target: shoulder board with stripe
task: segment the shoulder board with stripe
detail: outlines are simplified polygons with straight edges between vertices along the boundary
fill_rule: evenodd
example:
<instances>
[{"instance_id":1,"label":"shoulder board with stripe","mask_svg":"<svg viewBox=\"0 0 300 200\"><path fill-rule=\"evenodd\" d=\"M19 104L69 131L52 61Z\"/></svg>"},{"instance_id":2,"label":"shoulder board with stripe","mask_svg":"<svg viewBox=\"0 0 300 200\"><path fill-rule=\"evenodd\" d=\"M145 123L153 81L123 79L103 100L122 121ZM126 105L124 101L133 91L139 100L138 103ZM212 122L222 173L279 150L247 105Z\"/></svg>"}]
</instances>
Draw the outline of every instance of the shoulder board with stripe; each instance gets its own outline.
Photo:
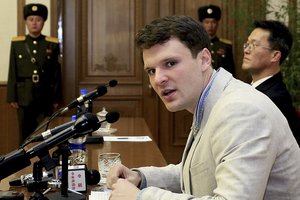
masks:
<instances>
[{"instance_id":1,"label":"shoulder board with stripe","mask_svg":"<svg viewBox=\"0 0 300 200\"><path fill-rule=\"evenodd\" d=\"M55 43L59 43L58 38L52 37L47 36L45 39L46 41Z\"/></svg>"},{"instance_id":2,"label":"shoulder board with stripe","mask_svg":"<svg viewBox=\"0 0 300 200\"><path fill-rule=\"evenodd\" d=\"M14 42L19 41L23 41L27 38L24 36L15 36L17 37L13 37L12 40Z\"/></svg>"},{"instance_id":3,"label":"shoulder board with stripe","mask_svg":"<svg viewBox=\"0 0 300 200\"><path fill-rule=\"evenodd\" d=\"M227 44L231 44L233 43L229 40L222 38L220 38L220 41Z\"/></svg>"}]
</instances>

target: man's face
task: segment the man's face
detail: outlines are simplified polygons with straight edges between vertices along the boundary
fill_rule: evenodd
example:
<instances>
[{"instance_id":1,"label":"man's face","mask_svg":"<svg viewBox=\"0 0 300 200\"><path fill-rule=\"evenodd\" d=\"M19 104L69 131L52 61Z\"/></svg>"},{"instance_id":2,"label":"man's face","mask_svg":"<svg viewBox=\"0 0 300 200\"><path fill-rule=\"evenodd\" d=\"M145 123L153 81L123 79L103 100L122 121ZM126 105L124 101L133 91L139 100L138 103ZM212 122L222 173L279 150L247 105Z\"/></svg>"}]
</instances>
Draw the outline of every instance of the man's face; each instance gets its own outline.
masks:
<instances>
[{"instance_id":1,"label":"man's face","mask_svg":"<svg viewBox=\"0 0 300 200\"><path fill-rule=\"evenodd\" d=\"M218 21L216 19L212 18L205 18L202 22L202 24L204 28L210 37L215 37L217 32L218 26Z\"/></svg>"},{"instance_id":2,"label":"man's face","mask_svg":"<svg viewBox=\"0 0 300 200\"><path fill-rule=\"evenodd\" d=\"M44 24L44 19L40 16L30 15L32 16L28 16L25 21L26 25L28 30L31 35L38 36L41 32L43 28Z\"/></svg>"},{"instance_id":3,"label":"man's face","mask_svg":"<svg viewBox=\"0 0 300 200\"><path fill-rule=\"evenodd\" d=\"M174 112L182 110L187 110L192 113L193 113L198 99L204 88L204 83L203 73L210 64L210 56L209 51L205 49L198 53L197 57L193 58L190 50L176 38L171 38L170 40L162 44L157 44L148 49L144 49L143 52L144 68L149 77L150 83L156 92L162 100L169 111ZM207 61L208 63L202 64Z\"/></svg>"},{"instance_id":4,"label":"man's face","mask_svg":"<svg viewBox=\"0 0 300 200\"><path fill-rule=\"evenodd\" d=\"M251 73L255 74L260 72L271 65L272 54L272 50L270 47L268 40L269 35L269 31L259 28L255 28L249 36L246 45L244 49L244 56L243 60L242 69L249 71Z\"/></svg>"}]
</instances>

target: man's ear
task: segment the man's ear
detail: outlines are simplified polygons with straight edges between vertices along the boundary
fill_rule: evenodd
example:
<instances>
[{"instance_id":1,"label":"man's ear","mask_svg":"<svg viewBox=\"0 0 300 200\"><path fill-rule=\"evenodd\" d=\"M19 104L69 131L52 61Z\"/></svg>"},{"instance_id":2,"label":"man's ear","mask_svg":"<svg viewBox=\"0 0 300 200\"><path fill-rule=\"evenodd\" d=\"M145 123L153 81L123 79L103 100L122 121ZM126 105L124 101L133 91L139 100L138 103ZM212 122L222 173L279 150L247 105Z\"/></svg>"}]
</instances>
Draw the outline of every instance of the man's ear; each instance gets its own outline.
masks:
<instances>
[{"instance_id":1,"label":"man's ear","mask_svg":"<svg viewBox=\"0 0 300 200\"><path fill-rule=\"evenodd\" d=\"M280 62L281 56L281 52L277 50L274 50L272 53L272 61L275 62Z\"/></svg>"},{"instance_id":2,"label":"man's ear","mask_svg":"<svg viewBox=\"0 0 300 200\"><path fill-rule=\"evenodd\" d=\"M205 48L200 52L198 53L197 58L199 60L202 67L203 72L204 71L211 67L211 55L210 51L206 48Z\"/></svg>"}]
</instances>

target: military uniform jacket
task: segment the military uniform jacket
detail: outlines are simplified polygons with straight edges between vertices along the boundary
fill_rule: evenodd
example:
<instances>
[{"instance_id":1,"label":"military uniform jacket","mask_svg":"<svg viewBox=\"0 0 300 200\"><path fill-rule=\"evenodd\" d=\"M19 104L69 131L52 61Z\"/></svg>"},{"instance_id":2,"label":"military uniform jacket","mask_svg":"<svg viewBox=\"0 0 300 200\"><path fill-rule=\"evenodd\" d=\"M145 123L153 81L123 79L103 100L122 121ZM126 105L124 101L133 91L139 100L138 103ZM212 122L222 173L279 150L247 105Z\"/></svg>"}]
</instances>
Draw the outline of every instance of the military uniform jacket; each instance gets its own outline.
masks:
<instances>
[{"instance_id":1,"label":"military uniform jacket","mask_svg":"<svg viewBox=\"0 0 300 200\"><path fill-rule=\"evenodd\" d=\"M225 69L235 76L235 68L233 56L233 51L231 41L223 39L217 38L219 37L215 37L210 40L210 48L212 56L212 64L215 70L221 67Z\"/></svg>"},{"instance_id":2,"label":"military uniform jacket","mask_svg":"<svg viewBox=\"0 0 300 200\"><path fill-rule=\"evenodd\" d=\"M19 105L23 106L27 106L37 101L41 101L48 105L51 104L61 102L61 66L59 60L59 46L58 39L41 35L37 38L33 38L28 35L25 36L20 36L12 38L11 47L9 69L7 88L7 102L18 102ZM35 75L35 81L33 81L33 75Z\"/></svg>"}]
</instances>

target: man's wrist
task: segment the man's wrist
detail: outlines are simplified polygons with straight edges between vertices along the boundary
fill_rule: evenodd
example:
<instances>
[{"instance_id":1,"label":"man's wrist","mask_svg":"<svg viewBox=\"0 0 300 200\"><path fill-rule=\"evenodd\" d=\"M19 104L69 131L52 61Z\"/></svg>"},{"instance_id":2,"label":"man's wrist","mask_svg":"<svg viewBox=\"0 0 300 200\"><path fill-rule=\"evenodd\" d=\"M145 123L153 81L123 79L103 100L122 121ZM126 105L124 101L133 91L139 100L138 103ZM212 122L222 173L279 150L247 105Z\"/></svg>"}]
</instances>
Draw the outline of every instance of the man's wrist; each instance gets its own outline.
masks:
<instances>
[{"instance_id":1,"label":"man's wrist","mask_svg":"<svg viewBox=\"0 0 300 200\"><path fill-rule=\"evenodd\" d=\"M137 169L132 169L132 171L134 171L138 173L140 178L140 182L138 183L137 187L142 190L143 189L147 187L147 182L145 177L143 173Z\"/></svg>"}]
</instances>

